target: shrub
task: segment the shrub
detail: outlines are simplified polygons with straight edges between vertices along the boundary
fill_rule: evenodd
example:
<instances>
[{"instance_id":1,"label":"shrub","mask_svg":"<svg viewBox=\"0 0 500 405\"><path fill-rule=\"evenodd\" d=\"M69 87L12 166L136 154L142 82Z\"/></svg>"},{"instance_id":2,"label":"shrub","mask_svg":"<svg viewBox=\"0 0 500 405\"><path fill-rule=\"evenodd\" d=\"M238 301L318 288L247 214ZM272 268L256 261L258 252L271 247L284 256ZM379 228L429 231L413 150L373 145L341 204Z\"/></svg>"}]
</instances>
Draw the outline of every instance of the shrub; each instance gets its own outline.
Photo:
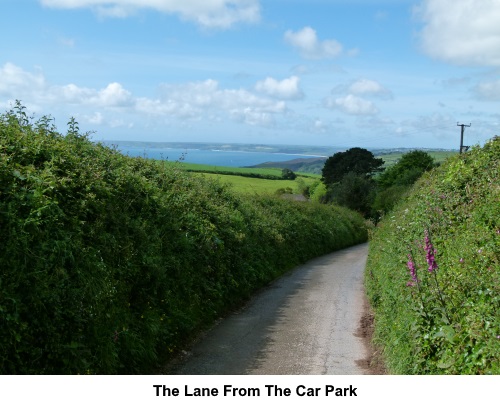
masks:
<instances>
[{"instance_id":1,"label":"shrub","mask_svg":"<svg viewBox=\"0 0 500 405\"><path fill-rule=\"evenodd\" d=\"M380 186L384 189L393 186L410 186L425 172L430 170L436 166L433 157L428 154L427 152L419 150L415 150L404 154L398 162L381 173L377 180Z\"/></svg>"},{"instance_id":2,"label":"shrub","mask_svg":"<svg viewBox=\"0 0 500 405\"><path fill-rule=\"evenodd\" d=\"M317 181L310 187L309 194L310 192L310 200L314 202L322 202L326 199L327 189L323 182Z\"/></svg>"},{"instance_id":3,"label":"shrub","mask_svg":"<svg viewBox=\"0 0 500 405\"><path fill-rule=\"evenodd\" d=\"M371 211L371 206L375 196L375 183L371 178L351 172L350 172L344 176L341 181L330 186L327 194L327 198L337 204L359 212L368 217Z\"/></svg>"},{"instance_id":4,"label":"shrub","mask_svg":"<svg viewBox=\"0 0 500 405\"><path fill-rule=\"evenodd\" d=\"M399 185L395 185L387 188L388 189L379 190L376 194L371 208L372 210L372 215L377 218L378 218L390 212L401 198L403 198L408 191L410 187Z\"/></svg>"},{"instance_id":5,"label":"shrub","mask_svg":"<svg viewBox=\"0 0 500 405\"><path fill-rule=\"evenodd\" d=\"M282 169L282 179L287 180L295 180L297 176L293 171L287 168L283 168L285 169Z\"/></svg>"},{"instance_id":6,"label":"shrub","mask_svg":"<svg viewBox=\"0 0 500 405\"><path fill-rule=\"evenodd\" d=\"M193 176L174 166L139 158L130 158L102 145L92 143L86 134L79 134L76 121L71 120L67 136L57 133L46 116L32 124L19 104L18 109L0 116L0 369L3 374L145 373L175 352L191 337L226 311L240 304L254 291L299 263L318 255L366 240L367 232L361 216L337 207L297 203L273 197L240 197L219 183Z\"/></svg>"}]
</instances>

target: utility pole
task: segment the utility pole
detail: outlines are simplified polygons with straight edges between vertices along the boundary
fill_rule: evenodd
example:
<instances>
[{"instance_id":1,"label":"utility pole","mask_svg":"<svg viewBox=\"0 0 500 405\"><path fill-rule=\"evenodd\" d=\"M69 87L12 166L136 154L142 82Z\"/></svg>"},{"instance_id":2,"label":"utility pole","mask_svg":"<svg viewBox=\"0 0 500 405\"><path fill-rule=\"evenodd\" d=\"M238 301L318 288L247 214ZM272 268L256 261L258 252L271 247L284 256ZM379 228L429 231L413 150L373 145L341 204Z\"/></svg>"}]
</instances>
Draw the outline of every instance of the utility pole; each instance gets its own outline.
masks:
<instances>
[{"instance_id":1,"label":"utility pole","mask_svg":"<svg viewBox=\"0 0 500 405\"><path fill-rule=\"evenodd\" d=\"M463 144L464 128L467 127L471 127L471 124L468 125L464 124L459 124L457 121L457 126L459 126L461 127L461 131L460 150L459 154L460 153L466 152L469 148L469 146L464 146Z\"/></svg>"}]
</instances>

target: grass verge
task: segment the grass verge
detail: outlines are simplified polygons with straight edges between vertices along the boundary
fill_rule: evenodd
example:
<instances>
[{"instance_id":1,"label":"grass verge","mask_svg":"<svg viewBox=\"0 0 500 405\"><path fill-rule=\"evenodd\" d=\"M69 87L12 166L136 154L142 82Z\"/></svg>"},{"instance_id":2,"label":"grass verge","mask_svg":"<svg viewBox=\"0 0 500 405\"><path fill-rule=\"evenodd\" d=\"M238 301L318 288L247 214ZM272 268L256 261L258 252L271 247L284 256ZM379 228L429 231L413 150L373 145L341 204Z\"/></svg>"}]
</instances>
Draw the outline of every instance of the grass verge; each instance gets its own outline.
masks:
<instances>
[{"instance_id":1,"label":"grass verge","mask_svg":"<svg viewBox=\"0 0 500 405\"><path fill-rule=\"evenodd\" d=\"M384 349L384 356L390 372L400 374L500 374L500 232L500 141L497 137L482 148L475 147L470 152L450 158L443 165L422 177L407 197L380 224L372 235L366 275L366 283L376 322L375 339Z\"/></svg>"}]
</instances>

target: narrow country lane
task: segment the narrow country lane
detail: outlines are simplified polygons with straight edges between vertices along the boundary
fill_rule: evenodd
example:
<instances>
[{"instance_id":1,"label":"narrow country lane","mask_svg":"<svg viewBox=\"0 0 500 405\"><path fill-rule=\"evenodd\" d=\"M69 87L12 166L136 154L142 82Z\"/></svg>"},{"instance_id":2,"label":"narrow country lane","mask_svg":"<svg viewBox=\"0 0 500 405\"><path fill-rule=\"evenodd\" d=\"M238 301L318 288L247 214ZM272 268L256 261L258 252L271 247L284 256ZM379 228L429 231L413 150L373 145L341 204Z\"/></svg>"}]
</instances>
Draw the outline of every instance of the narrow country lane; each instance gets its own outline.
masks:
<instances>
[{"instance_id":1,"label":"narrow country lane","mask_svg":"<svg viewBox=\"0 0 500 405\"><path fill-rule=\"evenodd\" d=\"M363 312L364 295L363 284L363 274L366 262L368 244L363 244L317 258L297 268L259 293L241 310L225 319L212 329L176 364L164 371L169 374L230 374L307 375L334 374L338 375L363 374L364 370L359 366L368 355L362 338L356 336Z\"/></svg>"}]
</instances>

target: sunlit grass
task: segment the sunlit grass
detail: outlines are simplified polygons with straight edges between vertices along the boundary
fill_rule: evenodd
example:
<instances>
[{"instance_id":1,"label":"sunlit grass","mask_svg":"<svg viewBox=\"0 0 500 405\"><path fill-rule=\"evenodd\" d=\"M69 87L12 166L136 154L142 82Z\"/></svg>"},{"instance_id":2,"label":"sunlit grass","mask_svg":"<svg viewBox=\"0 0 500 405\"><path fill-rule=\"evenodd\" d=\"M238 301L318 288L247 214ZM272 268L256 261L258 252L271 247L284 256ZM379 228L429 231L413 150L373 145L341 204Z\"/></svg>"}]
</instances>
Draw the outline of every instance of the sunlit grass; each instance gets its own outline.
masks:
<instances>
[{"instance_id":1,"label":"sunlit grass","mask_svg":"<svg viewBox=\"0 0 500 405\"><path fill-rule=\"evenodd\" d=\"M208 173L199 173L198 176L217 180L223 184L230 185L231 189L240 194L252 194L257 195L272 194L276 193L279 189L291 188L295 194L300 194L300 184L298 179L302 179L306 185L312 185L316 180L312 178L305 178L299 177L295 180L273 180L245 177L234 175L224 175Z\"/></svg>"}]
</instances>

